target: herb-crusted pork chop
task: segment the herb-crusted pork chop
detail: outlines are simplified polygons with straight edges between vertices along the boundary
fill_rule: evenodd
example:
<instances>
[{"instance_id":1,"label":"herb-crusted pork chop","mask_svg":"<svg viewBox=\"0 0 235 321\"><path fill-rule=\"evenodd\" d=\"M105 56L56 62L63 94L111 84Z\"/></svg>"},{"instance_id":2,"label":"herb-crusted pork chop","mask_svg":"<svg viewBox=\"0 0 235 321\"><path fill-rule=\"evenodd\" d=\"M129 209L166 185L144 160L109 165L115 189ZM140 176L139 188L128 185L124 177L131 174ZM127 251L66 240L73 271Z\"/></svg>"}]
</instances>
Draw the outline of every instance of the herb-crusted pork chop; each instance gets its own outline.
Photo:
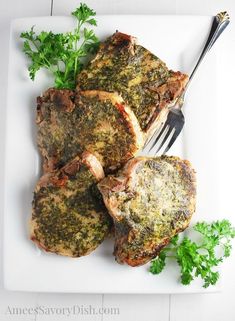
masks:
<instances>
[{"instance_id":1,"label":"herb-crusted pork chop","mask_svg":"<svg viewBox=\"0 0 235 321\"><path fill-rule=\"evenodd\" d=\"M136 38L119 32L116 32L113 36L109 37L104 43L101 43L100 48L96 56L87 67L77 76L77 88L84 90L103 90L111 92L118 92L134 112L143 131L148 133L150 129L156 127L160 120L166 116L168 108L182 92L188 80L188 76L179 72L175 72L168 69L165 63L145 48L137 44Z\"/></svg>"},{"instance_id":2,"label":"herb-crusted pork chop","mask_svg":"<svg viewBox=\"0 0 235 321\"><path fill-rule=\"evenodd\" d=\"M134 114L118 94L101 91L84 91L75 93L69 90L48 89L43 96L38 98L37 116L38 132L38 145L43 157L43 167L45 172L60 168L70 161L85 150L89 151L97 157L106 171L109 171L119 167L136 154L143 144L143 136L137 120Z\"/></svg>"},{"instance_id":3,"label":"herb-crusted pork chop","mask_svg":"<svg viewBox=\"0 0 235 321\"><path fill-rule=\"evenodd\" d=\"M97 186L102 193L105 204L114 220L115 234L115 248L114 253L118 262L134 266L145 264L159 253L162 248L168 243L172 237L187 227L195 210L195 198L196 192L194 171L189 162L176 157L163 156L156 158L140 157L134 158L128 162L124 168L117 175L104 178Z\"/></svg>"},{"instance_id":4,"label":"herb-crusted pork chop","mask_svg":"<svg viewBox=\"0 0 235 321\"><path fill-rule=\"evenodd\" d=\"M96 197L96 193L100 193L96 189L96 183L105 176L102 167L96 158L86 151L81 158L77 157L66 165L61 169L55 172L48 173L41 177L36 187L34 194L32 218L30 224L31 238L38 246L47 251L56 253L64 256L79 257L88 254L101 244L111 227L111 220L103 203L102 198Z\"/></svg>"}]
</instances>

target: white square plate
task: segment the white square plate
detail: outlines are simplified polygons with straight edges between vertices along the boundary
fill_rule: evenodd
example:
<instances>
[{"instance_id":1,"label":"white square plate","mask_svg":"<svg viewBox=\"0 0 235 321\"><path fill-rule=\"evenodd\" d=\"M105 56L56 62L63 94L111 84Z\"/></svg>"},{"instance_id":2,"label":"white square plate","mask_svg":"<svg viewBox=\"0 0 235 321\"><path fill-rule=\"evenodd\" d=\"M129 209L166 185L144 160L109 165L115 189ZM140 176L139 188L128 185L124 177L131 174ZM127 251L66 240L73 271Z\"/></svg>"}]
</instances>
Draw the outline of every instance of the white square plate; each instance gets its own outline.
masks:
<instances>
[{"instance_id":1,"label":"white square plate","mask_svg":"<svg viewBox=\"0 0 235 321\"><path fill-rule=\"evenodd\" d=\"M28 238L28 221L31 211L31 203L35 184L40 175L40 160L35 141L36 127L34 123L36 106L36 97L42 93L51 84L51 80L44 72L40 72L34 83L29 79L27 71L27 60L22 52L22 42L19 38L20 33L30 29L34 24L37 31L44 30L59 32L71 30L74 26L74 20L69 17L44 17L13 20L11 31L8 88L7 122L5 168L4 254L4 279L5 287L9 290L94 293L177 293L202 292L202 283L198 280L189 286L182 286L179 281L179 271L176 265L169 265L161 275L157 276L151 275L148 271L149 265L133 268L117 264L112 256L113 244L112 240L106 240L98 249L88 256L76 259L68 258L40 252ZM196 76L190 88L184 108L186 119L186 125L183 132L177 142L171 150L169 154L181 156L190 160L197 171L198 184L197 211L194 216L194 221L203 220L212 220L219 216L218 196L217 194L218 176L216 144L217 139L216 112L216 50L212 50L208 57ZM208 33L212 21L212 17L186 16L133 16L98 16L98 27L96 31L101 40L118 30L136 36L140 43L165 61L170 68L189 73L198 57Z\"/></svg>"}]
</instances>

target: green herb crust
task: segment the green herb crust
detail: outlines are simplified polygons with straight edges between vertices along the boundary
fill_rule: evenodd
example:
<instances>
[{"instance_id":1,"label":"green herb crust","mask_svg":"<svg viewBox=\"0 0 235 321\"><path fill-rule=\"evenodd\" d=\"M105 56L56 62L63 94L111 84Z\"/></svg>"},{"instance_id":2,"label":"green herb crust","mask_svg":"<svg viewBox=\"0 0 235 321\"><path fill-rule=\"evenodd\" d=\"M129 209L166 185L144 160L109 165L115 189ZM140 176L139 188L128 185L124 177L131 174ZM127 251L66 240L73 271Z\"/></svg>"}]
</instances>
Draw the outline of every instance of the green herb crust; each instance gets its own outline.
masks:
<instances>
[{"instance_id":1,"label":"green herb crust","mask_svg":"<svg viewBox=\"0 0 235 321\"><path fill-rule=\"evenodd\" d=\"M188 162L175 157L162 156L158 158L139 157L129 161L123 170L115 176L110 176L101 181L98 186L103 196L105 204L114 220L115 230L115 248L114 253L119 263L126 263L132 266L136 266L144 264L157 255L164 246L169 243L170 239L176 234L185 229L188 225L195 208L195 176L193 170Z\"/></svg>"},{"instance_id":2,"label":"green herb crust","mask_svg":"<svg viewBox=\"0 0 235 321\"><path fill-rule=\"evenodd\" d=\"M181 93L187 81L187 76L179 72L174 72L168 69L165 63L142 46L136 44L136 38L118 32L101 44L97 55L89 65L78 75L77 82L77 89L90 90L94 89L112 92L118 92L122 96L124 100L131 108L135 114L140 124L142 130L147 131L159 115L162 110L174 101L177 96Z\"/></svg>"},{"instance_id":3,"label":"green herb crust","mask_svg":"<svg viewBox=\"0 0 235 321\"><path fill-rule=\"evenodd\" d=\"M143 139L141 131L134 115L117 94L98 91L88 91L77 93L67 90L63 90L49 89L43 96L38 98L38 114L37 118L38 128L38 144L44 159L44 170L49 171L63 166L69 161L86 150L95 155L107 171L112 170L120 166L136 154L143 144Z\"/></svg>"},{"instance_id":4,"label":"green herb crust","mask_svg":"<svg viewBox=\"0 0 235 321\"><path fill-rule=\"evenodd\" d=\"M111 226L111 220L100 197L97 197L98 190L96 188L97 178L82 160L77 157L63 168L57 172L46 174L40 180L34 192L33 209L31 224L31 239L41 247L47 251L56 253L67 256L78 257L89 254L92 251L102 242L109 231Z\"/></svg>"}]
</instances>

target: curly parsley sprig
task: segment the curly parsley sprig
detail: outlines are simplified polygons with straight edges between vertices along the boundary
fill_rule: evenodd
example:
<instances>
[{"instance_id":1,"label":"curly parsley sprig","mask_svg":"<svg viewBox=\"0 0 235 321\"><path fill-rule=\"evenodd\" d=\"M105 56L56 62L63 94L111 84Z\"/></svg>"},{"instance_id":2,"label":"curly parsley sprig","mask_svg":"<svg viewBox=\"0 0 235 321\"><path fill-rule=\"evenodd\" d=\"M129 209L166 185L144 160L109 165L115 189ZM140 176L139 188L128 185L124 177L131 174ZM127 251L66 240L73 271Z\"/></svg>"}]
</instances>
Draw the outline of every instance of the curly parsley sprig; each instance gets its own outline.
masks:
<instances>
[{"instance_id":1,"label":"curly parsley sprig","mask_svg":"<svg viewBox=\"0 0 235 321\"><path fill-rule=\"evenodd\" d=\"M80 4L80 7L75 10L72 14L76 19L76 28L71 32L55 34L51 32L42 31L40 34L36 34L33 26L30 31L22 32L20 37L24 39L23 52L30 58L31 62L28 69L30 78L34 81L37 71L42 68L46 68L53 74L56 88L62 88L75 89L76 75L83 69L83 58L87 56L88 54L96 52L99 44L99 41L93 30L84 27L90 25L96 27L97 23L94 17L97 13L85 4Z\"/></svg>"},{"instance_id":2,"label":"curly parsley sprig","mask_svg":"<svg viewBox=\"0 0 235 321\"><path fill-rule=\"evenodd\" d=\"M178 235L173 237L169 245L165 247L155 259L151 261L150 272L153 274L160 274L165 267L167 258L171 258L175 259L180 267L181 273L181 283L188 286L195 277L201 277L204 282L203 287L206 288L210 285L215 285L219 278L219 272L214 270L223 260L225 258L230 256L232 247L231 243L231 239L235 237L235 228L233 228L228 220L223 220L219 221L216 221L211 224L204 222L197 223L193 228L196 232L200 233L201 240L197 243L186 237L184 237L181 242Z\"/></svg>"}]
</instances>

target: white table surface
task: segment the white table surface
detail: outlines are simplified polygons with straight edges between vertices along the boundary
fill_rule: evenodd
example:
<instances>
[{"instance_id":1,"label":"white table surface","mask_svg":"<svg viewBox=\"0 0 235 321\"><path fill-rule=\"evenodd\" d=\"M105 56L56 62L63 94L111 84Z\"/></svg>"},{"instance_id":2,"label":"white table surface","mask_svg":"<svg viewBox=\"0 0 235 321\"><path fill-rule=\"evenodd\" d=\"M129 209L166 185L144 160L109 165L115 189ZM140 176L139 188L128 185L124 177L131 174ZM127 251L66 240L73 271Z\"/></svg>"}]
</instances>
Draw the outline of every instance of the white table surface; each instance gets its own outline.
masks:
<instances>
[{"instance_id":1,"label":"white table surface","mask_svg":"<svg viewBox=\"0 0 235 321\"><path fill-rule=\"evenodd\" d=\"M39 320L85 320L124 321L128 320L167 321L199 321L235 321L234 301L235 283L234 269L235 265L235 250L232 257L223 264L223 289L221 293L185 295L104 295L56 294L9 292L3 289L2 280L2 263L0 267L0 321L14 320L18 321ZM221 93L220 106L221 132L219 145L220 149L220 190L224 217L228 214L235 226L234 195L234 183L235 179L234 160L233 156L235 151L234 136L235 107L233 98L235 66L234 60L235 54L235 0L116 0L86 0L85 2L96 10L98 14L188 14L211 15L226 9L230 14L232 22L229 29L220 39L219 73L225 81L225 85L219 89ZM78 0L0 0L0 99L1 103L0 128L0 224L2 227L2 210L3 152L4 114L6 97L7 79L9 28L10 20L17 17L52 15L67 15L79 4ZM45 312L38 315L32 310L37 307ZM73 308L76 313L71 313L68 317L68 308ZM0 244L0 252L2 252L2 238ZM77 313L80 306L80 314ZM92 313L94 308L96 313Z\"/></svg>"}]
</instances>

